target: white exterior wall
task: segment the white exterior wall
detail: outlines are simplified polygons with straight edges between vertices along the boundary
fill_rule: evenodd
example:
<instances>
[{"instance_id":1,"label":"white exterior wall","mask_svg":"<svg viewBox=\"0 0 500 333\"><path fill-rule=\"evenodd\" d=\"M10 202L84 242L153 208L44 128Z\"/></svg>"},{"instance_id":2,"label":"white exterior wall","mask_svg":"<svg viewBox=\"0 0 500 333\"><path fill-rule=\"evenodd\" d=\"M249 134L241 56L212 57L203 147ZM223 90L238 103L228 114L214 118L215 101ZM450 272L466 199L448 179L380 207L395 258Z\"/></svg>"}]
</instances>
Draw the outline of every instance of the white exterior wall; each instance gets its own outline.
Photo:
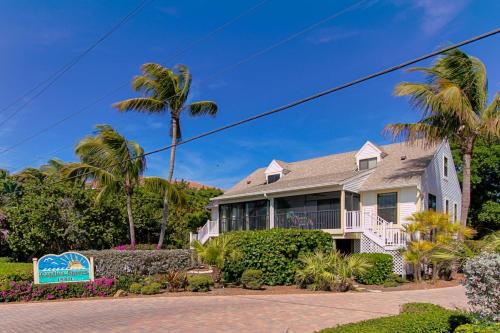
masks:
<instances>
[{"instance_id":1,"label":"white exterior wall","mask_svg":"<svg viewBox=\"0 0 500 333\"><path fill-rule=\"evenodd\" d=\"M219 207L220 206L216 205L215 206L211 208L211 221L219 221Z\"/></svg>"},{"instance_id":2,"label":"white exterior wall","mask_svg":"<svg viewBox=\"0 0 500 333\"><path fill-rule=\"evenodd\" d=\"M399 188L394 190L374 191L363 192L361 199L363 212L367 211L371 213L372 216L377 216L377 193L394 192L398 192L398 221L393 221L399 223L405 223L407 218L408 217L417 211L417 187L415 186L413 187Z\"/></svg>"},{"instance_id":3,"label":"white exterior wall","mask_svg":"<svg viewBox=\"0 0 500 333\"><path fill-rule=\"evenodd\" d=\"M428 194L430 193L436 195L437 206L437 210L444 212L445 210L445 201L449 200L450 215L453 217L454 205L457 204L457 213L456 220L460 220L461 200L461 190L456 171L451 152L448 142L443 142L437 151L429 166L425 170L422 180L421 188L422 192L422 209L427 209L428 205ZM445 155L448 159L448 176L446 179L443 174L444 159Z\"/></svg>"},{"instance_id":4,"label":"white exterior wall","mask_svg":"<svg viewBox=\"0 0 500 333\"><path fill-rule=\"evenodd\" d=\"M347 191L356 192L354 193L359 193L359 190L365 181L371 174L373 172L367 172L367 173L349 180L348 182L344 184L343 189Z\"/></svg>"},{"instance_id":5,"label":"white exterior wall","mask_svg":"<svg viewBox=\"0 0 500 333\"><path fill-rule=\"evenodd\" d=\"M356 154L356 163L359 167L359 160L363 159L372 158L376 157L378 162L381 160L381 152L374 144L369 141L368 140Z\"/></svg>"}]
</instances>

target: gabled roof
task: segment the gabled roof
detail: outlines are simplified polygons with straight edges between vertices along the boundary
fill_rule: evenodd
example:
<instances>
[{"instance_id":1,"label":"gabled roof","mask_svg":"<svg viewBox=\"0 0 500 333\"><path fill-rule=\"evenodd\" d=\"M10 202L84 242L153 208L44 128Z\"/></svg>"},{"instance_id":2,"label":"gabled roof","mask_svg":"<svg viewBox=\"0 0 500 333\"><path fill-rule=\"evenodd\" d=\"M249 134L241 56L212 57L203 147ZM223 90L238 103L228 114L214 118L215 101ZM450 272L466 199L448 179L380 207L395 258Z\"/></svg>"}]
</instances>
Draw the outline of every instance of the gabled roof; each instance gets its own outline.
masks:
<instances>
[{"instance_id":1,"label":"gabled roof","mask_svg":"<svg viewBox=\"0 0 500 333\"><path fill-rule=\"evenodd\" d=\"M378 164L376 168L366 171L358 171L356 163L356 151L330 155L296 162L286 163L286 169L290 171L279 180L270 184L266 183L265 168L259 168L246 177L222 195L213 199L222 199L282 192L294 190L334 185L342 185L348 182L350 178L365 173L369 174L359 190L364 191L417 185L420 181L420 177L432 159L437 149L437 145L430 147L424 146L423 142L417 142L414 146L406 143L396 143L377 147L385 156Z\"/></svg>"}]
</instances>

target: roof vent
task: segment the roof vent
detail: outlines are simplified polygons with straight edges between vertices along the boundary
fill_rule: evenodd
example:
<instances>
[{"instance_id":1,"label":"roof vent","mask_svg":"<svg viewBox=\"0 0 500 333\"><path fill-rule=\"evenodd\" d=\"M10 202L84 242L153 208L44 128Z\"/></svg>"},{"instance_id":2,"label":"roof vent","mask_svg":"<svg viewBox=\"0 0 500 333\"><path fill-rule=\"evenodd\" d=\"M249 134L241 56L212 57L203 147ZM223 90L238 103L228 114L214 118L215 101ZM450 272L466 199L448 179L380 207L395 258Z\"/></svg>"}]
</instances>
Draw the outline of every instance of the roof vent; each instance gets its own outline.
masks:
<instances>
[{"instance_id":1,"label":"roof vent","mask_svg":"<svg viewBox=\"0 0 500 333\"><path fill-rule=\"evenodd\" d=\"M407 156L405 155L403 155L399 158L402 160L406 160L407 158Z\"/></svg>"}]
</instances>

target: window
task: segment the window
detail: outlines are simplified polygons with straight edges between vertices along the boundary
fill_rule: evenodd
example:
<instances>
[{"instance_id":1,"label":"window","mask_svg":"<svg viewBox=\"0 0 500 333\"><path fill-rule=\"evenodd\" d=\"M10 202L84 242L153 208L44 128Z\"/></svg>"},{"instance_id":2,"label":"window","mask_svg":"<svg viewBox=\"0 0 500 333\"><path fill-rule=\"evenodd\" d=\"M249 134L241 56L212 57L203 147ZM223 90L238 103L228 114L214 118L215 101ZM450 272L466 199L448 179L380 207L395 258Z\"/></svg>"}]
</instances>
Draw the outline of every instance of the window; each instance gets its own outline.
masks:
<instances>
[{"instance_id":1,"label":"window","mask_svg":"<svg viewBox=\"0 0 500 333\"><path fill-rule=\"evenodd\" d=\"M445 213L448 214L449 214L450 210L449 212L449 200L445 200Z\"/></svg>"},{"instance_id":2,"label":"window","mask_svg":"<svg viewBox=\"0 0 500 333\"><path fill-rule=\"evenodd\" d=\"M437 203L436 196L430 193L428 195L428 205L427 209L430 210L436 211L437 207Z\"/></svg>"},{"instance_id":3,"label":"window","mask_svg":"<svg viewBox=\"0 0 500 333\"><path fill-rule=\"evenodd\" d=\"M456 222L458 219L458 207L456 203L455 202L454 207L453 222Z\"/></svg>"},{"instance_id":4,"label":"window","mask_svg":"<svg viewBox=\"0 0 500 333\"><path fill-rule=\"evenodd\" d=\"M397 192L393 192L389 193L382 193L377 195L377 213L380 217L389 222L397 223Z\"/></svg>"},{"instance_id":5,"label":"window","mask_svg":"<svg viewBox=\"0 0 500 333\"><path fill-rule=\"evenodd\" d=\"M267 182L268 184L273 183L279 180L280 178L280 174L271 174L273 175L268 175L267 178Z\"/></svg>"},{"instance_id":6,"label":"window","mask_svg":"<svg viewBox=\"0 0 500 333\"><path fill-rule=\"evenodd\" d=\"M443 175L446 179L448 176L448 157L444 156L443 163Z\"/></svg>"},{"instance_id":7,"label":"window","mask_svg":"<svg viewBox=\"0 0 500 333\"><path fill-rule=\"evenodd\" d=\"M377 163L377 159L376 157L374 158L363 159L359 160L359 170L365 170L370 169L376 167Z\"/></svg>"}]
</instances>

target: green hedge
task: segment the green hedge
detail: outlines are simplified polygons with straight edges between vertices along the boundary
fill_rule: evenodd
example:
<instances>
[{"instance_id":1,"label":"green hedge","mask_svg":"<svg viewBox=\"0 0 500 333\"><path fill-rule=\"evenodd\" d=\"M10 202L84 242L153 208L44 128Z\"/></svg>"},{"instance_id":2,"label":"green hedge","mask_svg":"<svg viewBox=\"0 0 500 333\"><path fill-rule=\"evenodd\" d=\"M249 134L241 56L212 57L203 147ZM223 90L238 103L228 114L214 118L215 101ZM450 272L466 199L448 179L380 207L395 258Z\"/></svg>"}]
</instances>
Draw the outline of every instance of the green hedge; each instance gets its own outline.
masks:
<instances>
[{"instance_id":1,"label":"green hedge","mask_svg":"<svg viewBox=\"0 0 500 333\"><path fill-rule=\"evenodd\" d=\"M400 315L378 318L339 326L332 328L322 329L321 333L411 333L452 333L456 327L471 322L472 318L470 316L458 311L448 310L436 305L428 304L411 303L405 306Z\"/></svg>"},{"instance_id":2,"label":"green hedge","mask_svg":"<svg viewBox=\"0 0 500 333\"><path fill-rule=\"evenodd\" d=\"M367 259L372 266L366 273L360 274L356 276L356 280L361 283L369 285L379 285L384 283L389 277L393 272L394 265L393 264L393 258L390 254L376 253L361 253L356 255Z\"/></svg>"},{"instance_id":3,"label":"green hedge","mask_svg":"<svg viewBox=\"0 0 500 333\"><path fill-rule=\"evenodd\" d=\"M242 231L232 232L235 238L235 244L242 254L239 260L227 263L224 268L224 279L228 282L237 281L246 269L260 269L263 273L262 283L269 285L276 285L293 284L295 273L298 263L298 258L301 253L311 252L317 249L327 252L332 250L332 239L331 235L319 230L281 229L269 229L271 230L251 231Z\"/></svg>"},{"instance_id":4,"label":"green hedge","mask_svg":"<svg viewBox=\"0 0 500 333\"><path fill-rule=\"evenodd\" d=\"M0 263L0 282L21 281L31 281L33 278L33 273L32 269L33 265L30 263L22 263L8 262L4 261Z\"/></svg>"},{"instance_id":5,"label":"green hedge","mask_svg":"<svg viewBox=\"0 0 500 333\"><path fill-rule=\"evenodd\" d=\"M456 328L454 332L455 333L496 333L500 332L500 323L487 323L485 324L468 324L462 325Z\"/></svg>"}]
</instances>

